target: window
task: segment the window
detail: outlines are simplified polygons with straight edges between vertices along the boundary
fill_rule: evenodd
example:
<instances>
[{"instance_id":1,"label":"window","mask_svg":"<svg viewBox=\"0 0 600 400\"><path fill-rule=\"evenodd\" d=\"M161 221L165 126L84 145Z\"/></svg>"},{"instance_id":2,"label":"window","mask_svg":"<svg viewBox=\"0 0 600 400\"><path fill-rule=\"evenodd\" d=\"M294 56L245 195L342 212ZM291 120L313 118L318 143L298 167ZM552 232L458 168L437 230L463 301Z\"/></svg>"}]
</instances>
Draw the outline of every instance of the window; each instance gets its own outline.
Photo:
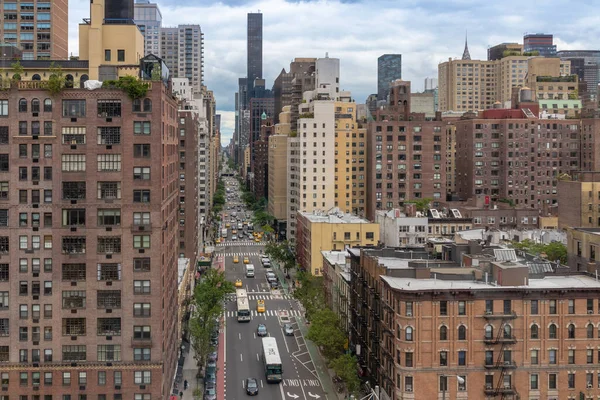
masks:
<instances>
[{"instance_id":1,"label":"window","mask_svg":"<svg viewBox=\"0 0 600 400\"><path fill-rule=\"evenodd\" d=\"M549 373L551 374L548 374L548 389L553 390L557 389L557 374L553 373Z\"/></svg>"},{"instance_id":2,"label":"window","mask_svg":"<svg viewBox=\"0 0 600 400\"><path fill-rule=\"evenodd\" d=\"M84 309L86 304L86 291L76 290L70 291L62 291L62 309Z\"/></svg>"},{"instance_id":3,"label":"window","mask_svg":"<svg viewBox=\"0 0 600 400\"><path fill-rule=\"evenodd\" d=\"M151 328L148 324L148 326L134 326L133 335L133 339L138 340L146 340L151 339Z\"/></svg>"},{"instance_id":4,"label":"window","mask_svg":"<svg viewBox=\"0 0 600 400\"><path fill-rule=\"evenodd\" d=\"M146 97L143 101L143 111L146 112L151 112L152 110L152 103L151 99L147 98Z\"/></svg>"},{"instance_id":5,"label":"window","mask_svg":"<svg viewBox=\"0 0 600 400\"><path fill-rule=\"evenodd\" d=\"M485 328L484 338L488 340L494 339L493 338L493 327L490 325L486 325Z\"/></svg>"},{"instance_id":6,"label":"window","mask_svg":"<svg viewBox=\"0 0 600 400\"><path fill-rule=\"evenodd\" d=\"M557 314L557 304L556 300L550 300L549 307L549 314Z\"/></svg>"},{"instance_id":7,"label":"window","mask_svg":"<svg viewBox=\"0 0 600 400\"><path fill-rule=\"evenodd\" d=\"M137 135L150 135L151 133L151 123L148 121L134 121L134 134Z\"/></svg>"},{"instance_id":8,"label":"window","mask_svg":"<svg viewBox=\"0 0 600 400\"><path fill-rule=\"evenodd\" d=\"M550 324L549 329L549 339L557 339L557 326L554 324Z\"/></svg>"},{"instance_id":9,"label":"window","mask_svg":"<svg viewBox=\"0 0 600 400\"><path fill-rule=\"evenodd\" d=\"M439 339L440 341L444 341L448 340L447 333L447 327L445 326L441 326L440 328Z\"/></svg>"},{"instance_id":10,"label":"window","mask_svg":"<svg viewBox=\"0 0 600 400\"><path fill-rule=\"evenodd\" d=\"M467 385L466 379L467 379L466 375L462 375L464 376L458 376L462 379L458 380L458 390L461 391L465 391L466 389L466 383Z\"/></svg>"},{"instance_id":11,"label":"window","mask_svg":"<svg viewBox=\"0 0 600 400\"><path fill-rule=\"evenodd\" d=\"M121 154L97 154L97 165L98 171L103 172L116 172L121 171Z\"/></svg>"},{"instance_id":12,"label":"window","mask_svg":"<svg viewBox=\"0 0 600 400\"><path fill-rule=\"evenodd\" d=\"M460 325L458 328L458 340L466 340L466 328L464 325Z\"/></svg>"},{"instance_id":13,"label":"window","mask_svg":"<svg viewBox=\"0 0 600 400\"><path fill-rule=\"evenodd\" d=\"M151 285L150 280L134 280L134 294L150 294L151 292Z\"/></svg>"},{"instance_id":14,"label":"window","mask_svg":"<svg viewBox=\"0 0 600 400\"><path fill-rule=\"evenodd\" d=\"M86 154L62 154L62 172L79 172L86 171Z\"/></svg>"},{"instance_id":15,"label":"window","mask_svg":"<svg viewBox=\"0 0 600 400\"><path fill-rule=\"evenodd\" d=\"M439 356L439 365L442 366L447 366L448 364L448 355L447 351L440 351Z\"/></svg>"},{"instance_id":16,"label":"window","mask_svg":"<svg viewBox=\"0 0 600 400\"><path fill-rule=\"evenodd\" d=\"M86 238L77 236L62 237L62 250L63 254L84 254L86 251Z\"/></svg>"},{"instance_id":17,"label":"window","mask_svg":"<svg viewBox=\"0 0 600 400\"><path fill-rule=\"evenodd\" d=\"M464 301L459 301L458 304L458 315L466 315L466 302Z\"/></svg>"},{"instance_id":18,"label":"window","mask_svg":"<svg viewBox=\"0 0 600 400\"><path fill-rule=\"evenodd\" d=\"M31 109L32 113L39 113L40 111L40 103L39 99L35 98L31 100Z\"/></svg>"},{"instance_id":19,"label":"window","mask_svg":"<svg viewBox=\"0 0 600 400\"><path fill-rule=\"evenodd\" d=\"M121 318L97 318L97 335L102 336L121 336Z\"/></svg>"},{"instance_id":20,"label":"window","mask_svg":"<svg viewBox=\"0 0 600 400\"><path fill-rule=\"evenodd\" d=\"M9 189L9 182L5 181L1 181L3 182L0 182L0 200L4 200L8 199Z\"/></svg>"},{"instance_id":21,"label":"window","mask_svg":"<svg viewBox=\"0 0 600 400\"><path fill-rule=\"evenodd\" d=\"M549 355L548 360L549 360L549 364L553 365L557 363L557 350L553 349L550 349L548 355Z\"/></svg>"},{"instance_id":22,"label":"window","mask_svg":"<svg viewBox=\"0 0 600 400\"><path fill-rule=\"evenodd\" d=\"M134 144L133 151L133 157L136 158L149 158L150 156L150 151L151 147L150 144Z\"/></svg>"},{"instance_id":23,"label":"window","mask_svg":"<svg viewBox=\"0 0 600 400\"><path fill-rule=\"evenodd\" d=\"M539 311L539 307L538 300L531 300L530 305L530 311L531 315L538 315Z\"/></svg>"},{"instance_id":24,"label":"window","mask_svg":"<svg viewBox=\"0 0 600 400\"><path fill-rule=\"evenodd\" d=\"M150 180L150 167L134 167L133 170L133 179L136 180Z\"/></svg>"},{"instance_id":25,"label":"window","mask_svg":"<svg viewBox=\"0 0 600 400\"><path fill-rule=\"evenodd\" d=\"M78 384L81 385L86 385L87 383L87 372L83 371L80 371L78 375Z\"/></svg>"},{"instance_id":26,"label":"window","mask_svg":"<svg viewBox=\"0 0 600 400\"><path fill-rule=\"evenodd\" d=\"M86 264L82 263L75 263L73 264L62 264L62 281L86 281Z\"/></svg>"},{"instance_id":27,"label":"window","mask_svg":"<svg viewBox=\"0 0 600 400\"><path fill-rule=\"evenodd\" d=\"M493 300L485 300L485 313L488 314L493 314Z\"/></svg>"},{"instance_id":28,"label":"window","mask_svg":"<svg viewBox=\"0 0 600 400\"><path fill-rule=\"evenodd\" d=\"M71 126L67 127L62 127L62 144L69 144L73 145L84 144L86 143L86 126Z\"/></svg>"},{"instance_id":29,"label":"window","mask_svg":"<svg viewBox=\"0 0 600 400\"><path fill-rule=\"evenodd\" d=\"M27 112L28 107L28 103L26 99L22 98L19 100L18 107L19 112Z\"/></svg>"},{"instance_id":30,"label":"window","mask_svg":"<svg viewBox=\"0 0 600 400\"><path fill-rule=\"evenodd\" d=\"M150 203L150 190L134 190L133 193L133 202L136 203Z\"/></svg>"},{"instance_id":31,"label":"window","mask_svg":"<svg viewBox=\"0 0 600 400\"><path fill-rule=\"evenodd\" d=\"M63 318L62 323L62 332L63 336L82 336L86 335L86 318Z\"/></svg>"},{"instance_id":32,"label":"window","mask_svg":"<svg viewBox=\"0 0 600 400\"><path fill-rule=\"evenodd\" d=\"M78 200L86 198L86 181L77 181L75 182L62 182L62 198L65 200Z\"/></svg>"},{"instance_id":33,"label":"window","mask_svg":"<svg viewBox=\"0 0 600 400\"><path fill-rule=\"evenodd\" d=\"M149 348L134 348L133 350L134 356L134 360L137 361L150 361L151 359L151 349Z\"/></svg>"},{"instance_id":34,"label":"window","mask_svg":"<svg viewBox=\"0 0 600 400\"><path fill-rule=\"evenodd\" d=\"M151 371L134 371L134 384L140 385L141 384L150 384L151 382Z\"/></svg>"},{"instance_id":35,"label":"window","mask_svg":"<svg viewBox=\"0 0 600 400\"><path fill-rule=\"evenodd\" d=\"M413 367L413 353L411 352L406 352L405 355L405 366L408 367Z\"/></svg>"},{"instance_id":36,"label":"window","mask_svg":"<svg viewBox=\"0 0 600 400\"><path fill-rule=\"evenodd\" d=\"M97 357L98 361L121 361L121 345L98 345L97 352Z\"/></svg>"},{"instance_id":37,"label":"window","mask_svg":"<svg viewBox=\"0 0 600 400\"><path fill-rule=\"evenodd\" d=\"M97 290L97 308L102 309L121 309L121 290Z\"/></svg>"},{"instance_id":38,"label":"window","mask_svg":"<svg viewBox=\"0 0 600 400\"><path fill-rule=\"evenodd\" d=\"M117 49L118 62L124 62L125 60L125 50L123 50L119 49L118 51Z\"/></svg>"},{"instance_id":39,"label":"window","mask_svg":"<svg viewBox=\"0 0 600 400\"><path fill-rule=\"evenodd\" d=\"M141 112L141 100L139 99L134 99L132 102L132 111L135 112Z\"/></svg>"},{"instance_id":40,"label":"window","mask_svg":"<svg viewBox=\"0 0 600 400\"><path fill-rule=\"evenodd\" d=\"M71 372L63 372L63 385L67 386L70 385L71 385Z\"/></svg>"},{"instance_id":41,"label":"window","mask_svg":"<svg viewBox=\"0 0 600 400\"><path fill-rule=\"evenodd\" d=\"M110 127L98 127L97 139L98 145L117 145L121 143L121 127Z\"/></svg>"},{"instance_id":42,"label":"window","mask_svg":"<svg viewBox=\"0 0 600 400\"><path fill-rule=\"evenodd\" d=\"M0 100L0 116L1 116L5 117L9 115L8 112L9 107L8 100Z\"/></svg>"},{"instance_id":43,"label":"window","mask_svg":"<svg viewBox=\"0 0 600 400\"><path fill-rule=\"evenodd\" d=\"M86 100L63 100L62 103L63 108L62 111L62 116L65 117L77 118L78 117L85 117L86 113Z\"/></svg>"},{"instance_id":44,"label":"window","mask_svg":"<svg viewBox=\"0 0 600 400\"><path fill-rule=\"evenodd\" d=\"M405 340L408 341L413 341L413 328L409 326L410 327L406 327L405 332Z\"/></svg>"},{"instance_id":45,"label":"window","mask_svg":"<svg viewBox=\"0 0 600 400\"><path fill-rule=\"evenodd\" d=\"M97 252L101 254L112 254L117 253L115 254L121 253L121 237L117 236L109 236L107 237L98 237L97 242Z\"/></svg>"},{"instance_id":46,"label":"window","mask_svg":"<svg viewBox=\"0 0 600 400\"><path fill-rule=\"evenodd\" d=\"M405 315L411 317L413 316L413 302L406 302L405 305Z\"/></svg>"},{"instance_id":47,"label":"window","mask_svg":"<svg viewBox=\"0 0 600 400\"><path fill-rule=\"evenodd\" d=\"M574 324L569 324L567 328L568 338L570 339L574 339L575 337L575 328Z\"/></svg>"},{"instance_id":48,"label":"window","mask_svg":"<svg viewBox=\"0 0 600 400\"><path fill-rule=\"evenodd\" d=\"M568 302L568 313L571 314L575 314L575 301L573 299L569 299Z\"/></svg>"},{"instance_id":49,"label":"window","mask_svg":"<svg viewBox=\"0 0 600 400\"><path fill-rule=\"evenodd\" d=\"M533 339L539 339L539 329L538 325L534 324L533 324L530 329L530 338Z\"/></svg>"},{"instance_id":50,"label":"window","mask_svg":"<svg viewBox=\"0 0 600 400\"><path fill-rule=\"evenodd\" d=\"M86 216L85 209L62 209L62 222L63 226L85 226Z\"/></svg>"},{"instance_id":51,"label":"window","mask_svg":"<svg viewBox=\"0 0 600 400\"><path fill-rule=\"evenodd\" d=\"M149 303L134 303L134 306L133 311L134 317L150 317L151 313L151 304Z\"/></svg>"},{"instance_id":52,"label":"window","mask_svg":"<svg viewBox=\"0 0 600 400\"><path fill-rule=\"evenodd\" d=\"M105 61L111 61L111 50L109 49L105 49L104 51Z\"/></svg>"},{"instance_id":53,"label":"window","mask_svg":"<svg viewBox=\"0 0 600 400\"><path fill-rule=\"evenodd\" d=\"M448 314L448 305L447 301L440 301L440 315L443 316L447 316Z\"/></svg>"},{"instance_id":54,"label":"window","mask_svg":"<svg viewBox=\"0 0 600 400\"><path fill-rule=\"evenodd\" d=\"M62 361L86 361L86 345L62 345Z\"/></svg>"},{"instance_id":55,"label":"window","mask_svg":"<svg viewBox=\"0 0 600 400\"><path fill-rule=\"evenodd\" d=\"M587 338L594 338L594 328L593 324L589 323L586 328L587 334Z\"/></svg>"},{"instance_id":56,"label":"window","mask_svg":"<svg viewBox=\"0 0 600 400\"><path fill-rule=\"evenodd\" d=\"M49 98L48 98L44 100L44 112L52 112L52 100Z\"/></svg>"},{"instance_id":57,"label":"window","mask_svg":"<svg viewBox=\"0 0 600 400\"><path fill-rule=\"evenodd\" d=\"M98 118L118 117L122 116L121 115L121 100L98 100L97 106L98 114Z\"/></svg>"},{"instance_id":58,"label":"window","mask_svg":"<svg viewBox=\"0 0 600 400\"><path fill-rule=\"evenodd\" d=\"M460 351L458 351L458 365L461 366L465 366L466 364L466 351L462 350Z\"/></svg>"},{"instance_id":59,"label":"window","mask_svg":"<svg viewBox=\"0 0 600 400\"><path fill-rule=\"evenodd\" d=\"M117 263L102 263L98 265L98 281L117 281L121 280L121 264Z\"/></svg>"},{"instance_id":60,"label":"window","mask_svg":"<svg viewBox=\"0 0 600 400\"><path fill-rule=\"evenodd\" d=\"M99 226L111 226L120 225L121 221L121 209L98 209L97 213L98 223Z\"/></svg>"},{"instance_id":61,"label":"window","mask_svg":"<svg viewBox=\"0 0 600 400\"><path fill-rule=\"evenodd\" d=\"M150 272L150 258L134 258L133 267L134 272Z\"/></svg>"},{"instance_id":62,"label":"window","mask_svg":"<svg viewBox=\"0 0 600 400\"><path fill-rule=\"evenodd\" d=\"M97 196L99 199L112 200L117 199L121 199L121 182L97 182Z\"/></svg>"}]
</instances>

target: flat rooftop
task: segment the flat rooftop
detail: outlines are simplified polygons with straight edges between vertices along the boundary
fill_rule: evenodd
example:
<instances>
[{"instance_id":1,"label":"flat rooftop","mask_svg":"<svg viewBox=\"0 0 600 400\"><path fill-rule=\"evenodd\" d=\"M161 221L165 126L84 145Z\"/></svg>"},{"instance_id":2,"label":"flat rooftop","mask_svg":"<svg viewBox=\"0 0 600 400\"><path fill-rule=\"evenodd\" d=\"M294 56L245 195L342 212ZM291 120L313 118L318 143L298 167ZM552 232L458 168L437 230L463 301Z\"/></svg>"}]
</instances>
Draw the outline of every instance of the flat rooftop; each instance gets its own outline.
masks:
<instances>
[{"instance_id":1,"label":"flat rooftop","mask_svg":"<svg viewBox=\"0 0 600 400\"><path fill-rule=\"evenodd\" d=\"M306 218L310 221L314 223L320 223L343 224L372 224L372 222L368 220L355 215L339 212L311 212L313 213L299 211L299 214Z\"/></svg>"},{"instance_id":2,"label":"flat rooftop","mask_svg":"<svg viewBox=\"0 0 600 400\"><path fill-rule=\"evenodd\" d=\"M584 232L593 234L598 235L600 235L600 228L583 228L579 227L581 228L574 228L574 230Z\"/></svg>"},{"instance_id":3,"label":"flat rooftop","mask_svg":"<svg viewBox=\"0 0 600 400\"><path fill-rule=\"evenodd\" d=\"M323 256L328 262L328 263L332 265L341 264L345 265L346 263L346 259L347 255L346 251L321 251L321 252Z\"/></svg>"},{"instance_id":4,"label":"flat rooftop","mask_svg":"<svg viewBox=\"0 0 600 400\"><path fill-rule=\"evenodd\" d=\"M574 275L572 276L550 276L539 279L529 279L529 285L509 286L496 286L480 281L456 280L426 279L405 278L382 276L380 277L394 289L412 292L427 290L476 290L505 291L509 289L545 289L549 290L558 289L600 289L600 282L593 277L582 275Z\"/></svg>"}]
</instances>

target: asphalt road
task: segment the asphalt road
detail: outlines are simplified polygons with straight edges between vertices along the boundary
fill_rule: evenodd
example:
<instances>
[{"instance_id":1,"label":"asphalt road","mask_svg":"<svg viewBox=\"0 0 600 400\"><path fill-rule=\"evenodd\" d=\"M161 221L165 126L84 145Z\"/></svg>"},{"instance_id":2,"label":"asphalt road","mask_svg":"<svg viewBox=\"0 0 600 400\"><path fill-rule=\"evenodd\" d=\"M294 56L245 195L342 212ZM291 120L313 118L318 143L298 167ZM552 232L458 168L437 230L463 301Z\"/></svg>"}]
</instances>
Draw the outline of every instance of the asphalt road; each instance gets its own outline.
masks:
<instances>
[{"instance_id":1,"label":"asphalt road","mask_svg":"<svg viewBox=\"0 0 600 400\"><path fill-rule=\"evenodd\" d=\"M271 291L266 280L266 269L260 264L260 252L264 250L264 245L248 242L249 245L227 241L216 248L217 256L224 256L226 278L231 281L241 279L248 292L253 319L248 323L239 323L235 316L236 304L234 295L226 304L224 344L226 365L223 372L225 376L225 387L221 389L226 400L239 400L248 398L244 386L244 380L250 376L259 380L259 398L290 400L315 400L327 398L322 388L312 360L306 348L305 341L297 327L296 318L300 313L297 301L279 291ZM259 322L266 325L269 335L276 338L283 365L283 382L279 384L270 384L266 382L263 365L260 359L262 340L255 335ZM248 256L250 263L255 266L255 278L246 278L243 256ZM283 325L286 321L292 323L295 329L295 336L284 336ZM256 312L256 302L259 298L265 301L266 311L263 315ZM239 263L233 263L233 258L237 254L239 258Z\"/></svg>"}]
</instances>

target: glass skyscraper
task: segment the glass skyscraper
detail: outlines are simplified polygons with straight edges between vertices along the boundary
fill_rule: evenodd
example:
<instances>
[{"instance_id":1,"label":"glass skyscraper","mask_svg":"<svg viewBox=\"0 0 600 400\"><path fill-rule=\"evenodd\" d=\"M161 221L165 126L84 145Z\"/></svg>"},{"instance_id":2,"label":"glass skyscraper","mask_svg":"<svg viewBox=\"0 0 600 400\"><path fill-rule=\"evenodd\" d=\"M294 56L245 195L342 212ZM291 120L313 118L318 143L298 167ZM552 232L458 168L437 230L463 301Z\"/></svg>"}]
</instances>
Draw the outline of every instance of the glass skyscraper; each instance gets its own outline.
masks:
<instances>
[{"instance_id":1,"label":"glass skyscraper","mask_svg":"<svg viewBox=\"0 0 600 400\"><path fill-rule=\"evenodd\" d=\"M402 54L384 54L378 58L377 82L377 100L386 100L389 91L390 83L391 82L397 79L401 79Z\"/></svg>"},{"instance_id":2,"label":"glass skyscraper","mask_svg":"<svg viewBox=\"0 0 600 400\"><path fill-rule=\"evenodd\" d=\"M262 13L248 13L247 18L247 77L248 93L252 93L254 85L254 80L257 78L262 78L263 69L262 60L263 36L263 17ZM252 96L248 96L248 101Z\"/></svg>"}]
</instances>

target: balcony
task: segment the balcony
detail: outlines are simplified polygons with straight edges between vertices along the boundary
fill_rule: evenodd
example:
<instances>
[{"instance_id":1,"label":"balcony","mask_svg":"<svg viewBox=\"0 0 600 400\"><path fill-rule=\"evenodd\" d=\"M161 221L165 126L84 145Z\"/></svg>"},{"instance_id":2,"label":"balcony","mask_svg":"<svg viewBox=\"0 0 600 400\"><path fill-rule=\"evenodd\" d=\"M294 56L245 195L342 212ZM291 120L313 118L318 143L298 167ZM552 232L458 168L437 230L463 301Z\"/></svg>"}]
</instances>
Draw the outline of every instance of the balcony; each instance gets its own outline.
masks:
<instances>
[{"instance_id":1,"label":"balcony","mask_svg":"<svg viewBox=\"0 0 600 400\"><path fill-rule=\"evenodd\" d=\"M510 320L518 318L516 312L512 311L511 313L501 313L503 314L498 313L494 313L490 311L486 311L483 315L483 317L487 320Z\"/></svg>"}]
</instances>

